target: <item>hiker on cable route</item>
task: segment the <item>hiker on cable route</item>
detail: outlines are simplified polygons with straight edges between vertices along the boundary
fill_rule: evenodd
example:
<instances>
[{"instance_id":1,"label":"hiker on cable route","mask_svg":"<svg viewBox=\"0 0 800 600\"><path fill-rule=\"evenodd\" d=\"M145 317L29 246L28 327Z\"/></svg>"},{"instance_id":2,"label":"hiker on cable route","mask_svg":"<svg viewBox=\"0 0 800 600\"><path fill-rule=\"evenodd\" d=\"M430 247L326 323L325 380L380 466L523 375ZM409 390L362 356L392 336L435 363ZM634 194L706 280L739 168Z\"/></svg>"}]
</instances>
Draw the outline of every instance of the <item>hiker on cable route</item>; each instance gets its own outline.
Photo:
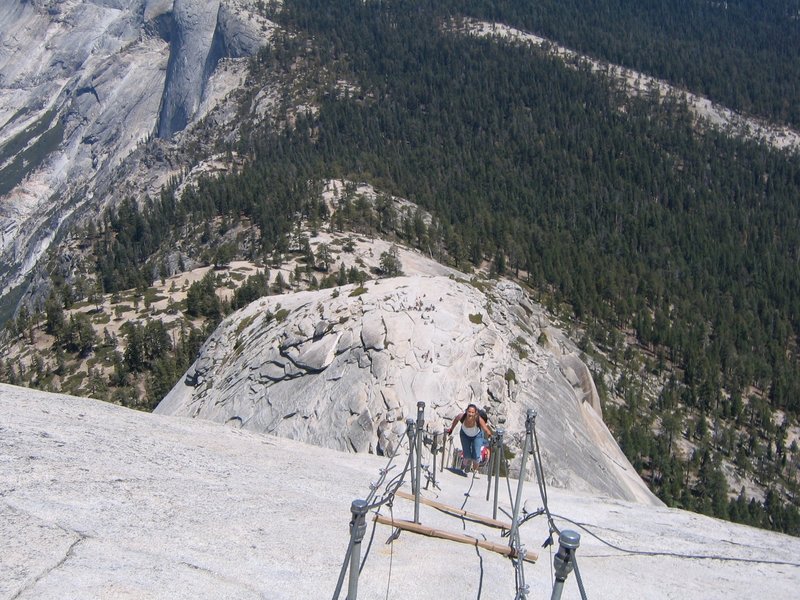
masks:
<instances>
[{"instance_id":1,"label":"hiker on cable route","mask_svg":"<svg viewBox=\"0 0 800 600\"><path fill-rule=\"evenodd\" d=\"M469 404L464 412L454 418L450 428L446 431L446 435L451 435L457 423L461 423L460 437L462 446L462 470L466 472L467 470L477 471L481 462L483 448L492 435L485 418L480 413L479 408L474 404Z\"/></svg>"}]
</instances>

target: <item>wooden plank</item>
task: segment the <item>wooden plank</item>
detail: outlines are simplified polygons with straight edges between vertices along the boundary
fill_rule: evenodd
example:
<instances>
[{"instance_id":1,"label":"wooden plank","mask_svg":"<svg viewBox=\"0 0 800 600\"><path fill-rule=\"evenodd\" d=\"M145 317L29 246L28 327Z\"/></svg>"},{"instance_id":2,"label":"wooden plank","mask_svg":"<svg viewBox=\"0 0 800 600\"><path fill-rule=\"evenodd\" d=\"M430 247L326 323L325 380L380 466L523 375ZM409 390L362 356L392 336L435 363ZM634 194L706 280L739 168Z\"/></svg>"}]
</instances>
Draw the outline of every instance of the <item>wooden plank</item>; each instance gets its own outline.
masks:
<instances>
[{"instance_id":1,"label":"wooden plank","mask_svg":"<svg viewBox=\"0 0 800 600\"><path fill-rule=\"evenodd\" d=\"M380 515L376 515L375 520L379 523L420 534L479 547L495 552L508 557L514 557L516 553L507 545L481 540L468 535L449 532L433 528L405 520L396 520ZM538 554L529 551L524 558L525 562L535 563L538 558Z\"/></svg>"},{"instance_id":2,"label":"wooden plank","mask_svg":"<svg viewBox=\"0 0 800 600\"><path fill-rule=\"evenodd\" d=\"M453 514L464 517L483 524L507 530L511 530L511 524L488 517L469 512L462 509L450 506L421 496L419 501L424 504L444 511ZM416 497L412 494L399 490L394 493L398 497L414 501Z\"/></svg>"}]
</instances>

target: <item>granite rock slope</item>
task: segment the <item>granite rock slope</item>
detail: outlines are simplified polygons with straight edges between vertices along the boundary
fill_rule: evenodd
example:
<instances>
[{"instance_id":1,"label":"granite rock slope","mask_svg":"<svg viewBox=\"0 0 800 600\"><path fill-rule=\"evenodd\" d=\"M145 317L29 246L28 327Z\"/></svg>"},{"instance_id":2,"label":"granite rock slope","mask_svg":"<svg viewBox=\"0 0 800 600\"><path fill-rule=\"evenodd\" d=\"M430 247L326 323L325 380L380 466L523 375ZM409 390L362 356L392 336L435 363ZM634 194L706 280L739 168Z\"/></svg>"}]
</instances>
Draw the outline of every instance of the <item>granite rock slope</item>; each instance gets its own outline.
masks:
<instances>
[{"instance_id":1,"label":"granite rock slope","mask_svg":"<svg viewBox=\"0 0 800 600\"><path fill-rule=\"evenodd\" d=\"M175 600L262 599L289 600L332 598L348 544L351 502L366 496L389 459L372 455L339 452L201 420L159 416L96 401L0 384L0 537L0 599L41 600L130 598ZM778 599L796 598L800 576L800 539L679 511L550 488L548 504L559 529L572 529L580 521L582 538L577 554L583 584L588 598L668 600L697 597L712 600L759 597ZM372 525L372 514L361 551L364 565L358 584L358 598L434 598L444 590L453 598L515 598L515 569L509 559L483 548L405 532L397 536L388 525ZM551 597L553 551L539 547L549 534L546 518L529 519L519 528L521 543L540 558L523 566L530 599ZM485 501L483 486L445 470L438 479L439 487L422 490L423 497L479 515L493 515L492 501ZM418 518L427 527L507 545L499 530L421 504ZM414 517L414 502L399 498L381 514L406 521ZM537 485L524 484L522 505L541 506ZM498 519L510 523L509 495L502 493L498 503ZM580 597L574 572L565 583L563 598Z\"/></svg>"},{"instance_id":2,"label":"granite rock slope","mask_svg":"<svg viewBox=\"0 0 800 600\"><path fill-rule=\"evenodd\" d=\"M494 283L440 276L373 280L360 287L351 286L262 298L228 317L205 343L196 362L156 409L156 413L197 417L344 451L390 453L403 442L407 418L416 418L418 402L425 402L426 429L430 435L441 432L471 401L487 409L492 423L506 431L506 441L516 455L511 468L518 468L528 409L536 410L536 430L550 485L658 504L625 458L602 421L597 394L589 371L565 336L554 327L517 284L503 280Z\"/></svg>"}]
</instances>

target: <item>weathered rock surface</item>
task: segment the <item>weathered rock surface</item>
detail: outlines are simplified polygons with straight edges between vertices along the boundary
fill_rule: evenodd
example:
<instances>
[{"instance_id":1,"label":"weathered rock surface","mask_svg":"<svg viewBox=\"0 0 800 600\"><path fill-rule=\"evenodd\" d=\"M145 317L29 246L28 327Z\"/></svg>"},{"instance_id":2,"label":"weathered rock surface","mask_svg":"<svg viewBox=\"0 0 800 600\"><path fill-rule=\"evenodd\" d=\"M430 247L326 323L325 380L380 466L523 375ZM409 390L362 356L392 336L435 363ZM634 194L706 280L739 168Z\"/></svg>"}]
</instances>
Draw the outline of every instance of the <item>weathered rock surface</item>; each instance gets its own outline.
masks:
<instances>
[{"instance_id":1,"label":"weathered rock surface","mask_svg":"<svg viewBox=\"0 0 800 600\"><path fill-rule=\"evenodd\" d=\"M334 451L204 421L152 415L102 402L0 384L0 539L0 598L7 600L119 599L184 600L301 600L332 597L348 545L351 502L370 494L388 458ZM664 507L651 506L549 488L547 500L557 527L563 530L581 523L580 572L588 598L667 600L695 597L711 600L739 598L789 599L796 597L800 576L800 539ZM444 590L454 598L515 598L518 580L509 558L483 548L406 532L397 537L388 525L376 525L376 544L368 551L369 532L361 549L365 567L359 579L358 597L433 598ZM524 563L524 579L532 598L550 598L553 554L539 547L551 532L545 517L527 520L519 529L521 545L540 557L536 564ZM422 489L423 497L479 515L493 515L493 503L483 495L485 479L474 482L445 470L437 478L438 488ZM421 504L418 519L427 527L508 545L500 530ZM401 521L414 519L415 503L399 498L381 513ZM524 484L522 506L542 506L538 486ZM505 522L513 511L502 481L496 515ZM580 597L574 572L564 586L564 598ZM391 547L377 542L391 537ZM402 491L411 492L407 477Z\"/></svg>"},{"instance_id":2,"label":"weathered rock surface","mask_svg":"<svg viewBox=\"0 0 800 600\"><path fill-rule=\"evenodd\" d=\"M96 0L92 2L65 0L58 2L0 0L0 225L0 299L21 282L60 234L59 229L81 214L97 214L117 193L143 197L121 183L128 178L143 187L153 178L153 194L185 165L147 164L138 172L137 162L130 160L155 133L168 137L202 120L241 82L245 58L266 42L273 25L256 14L254 0ZM224 61L225 69L216 68Z\"/></svg>"},{"instance_id":3,"label":"weathered rock surface","mask_svg":"<svg viewBox=\"0 0 800 600\"><path fill-rule=\"evenodd\" d=\"M541 309L530 301L519 286L508 281L471 283L463 278L416 276L371 281L359 290L353 286L262 298L227 318L209 339L185 377L158 406L156 413L198 417L336 449L363 452L391 452L405 442L405 420L417 416L417 402L425 402L427 432L441 432L470 401L486 408L494 425L506 430L506 440L516 454L511 468L518 468L528 409L536 410L536 431L550 485L620 498L657 503L619 449L601 419L599 401L590 373L567 339L548 323ZM552 351L535 343L545 326L551 346L563 349Z\"/></svg>"},{"instance_id":4,"label":"weathered rock surface","mask_svg":"<svg viewBox=\"0 0 800 600\"><path fill-rule=\"evenodd\" d=\"M215 63L212 42L216 28L219 1L205 0L175 0L173 9L174 25L171 34L171 48L158 132L160 137L167 137L184 128L191 117L197 110L204 83Z\"/></svg>"}]
</instances>

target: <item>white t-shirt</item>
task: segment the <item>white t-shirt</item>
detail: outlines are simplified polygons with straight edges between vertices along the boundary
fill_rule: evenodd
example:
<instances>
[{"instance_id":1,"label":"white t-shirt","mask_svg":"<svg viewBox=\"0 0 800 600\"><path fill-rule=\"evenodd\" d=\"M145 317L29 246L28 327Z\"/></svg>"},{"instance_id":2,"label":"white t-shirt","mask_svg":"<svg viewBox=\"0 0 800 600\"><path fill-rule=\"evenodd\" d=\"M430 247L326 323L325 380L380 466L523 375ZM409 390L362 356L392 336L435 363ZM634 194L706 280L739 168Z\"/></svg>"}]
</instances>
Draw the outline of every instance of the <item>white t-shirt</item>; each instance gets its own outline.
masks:
<instances>
[{"instance_id":1,"label":"white t-shirt","mask_svg":"<svg viewBox=\"0 0 800 600\"><path fill-rule=\"evenodd\" d=\"M481 431L478 425L471 427L465 426L467 425L462 424L462 429L466 435L470 437L474 437L478 435Z\"/></svg>"}]
</instances>

